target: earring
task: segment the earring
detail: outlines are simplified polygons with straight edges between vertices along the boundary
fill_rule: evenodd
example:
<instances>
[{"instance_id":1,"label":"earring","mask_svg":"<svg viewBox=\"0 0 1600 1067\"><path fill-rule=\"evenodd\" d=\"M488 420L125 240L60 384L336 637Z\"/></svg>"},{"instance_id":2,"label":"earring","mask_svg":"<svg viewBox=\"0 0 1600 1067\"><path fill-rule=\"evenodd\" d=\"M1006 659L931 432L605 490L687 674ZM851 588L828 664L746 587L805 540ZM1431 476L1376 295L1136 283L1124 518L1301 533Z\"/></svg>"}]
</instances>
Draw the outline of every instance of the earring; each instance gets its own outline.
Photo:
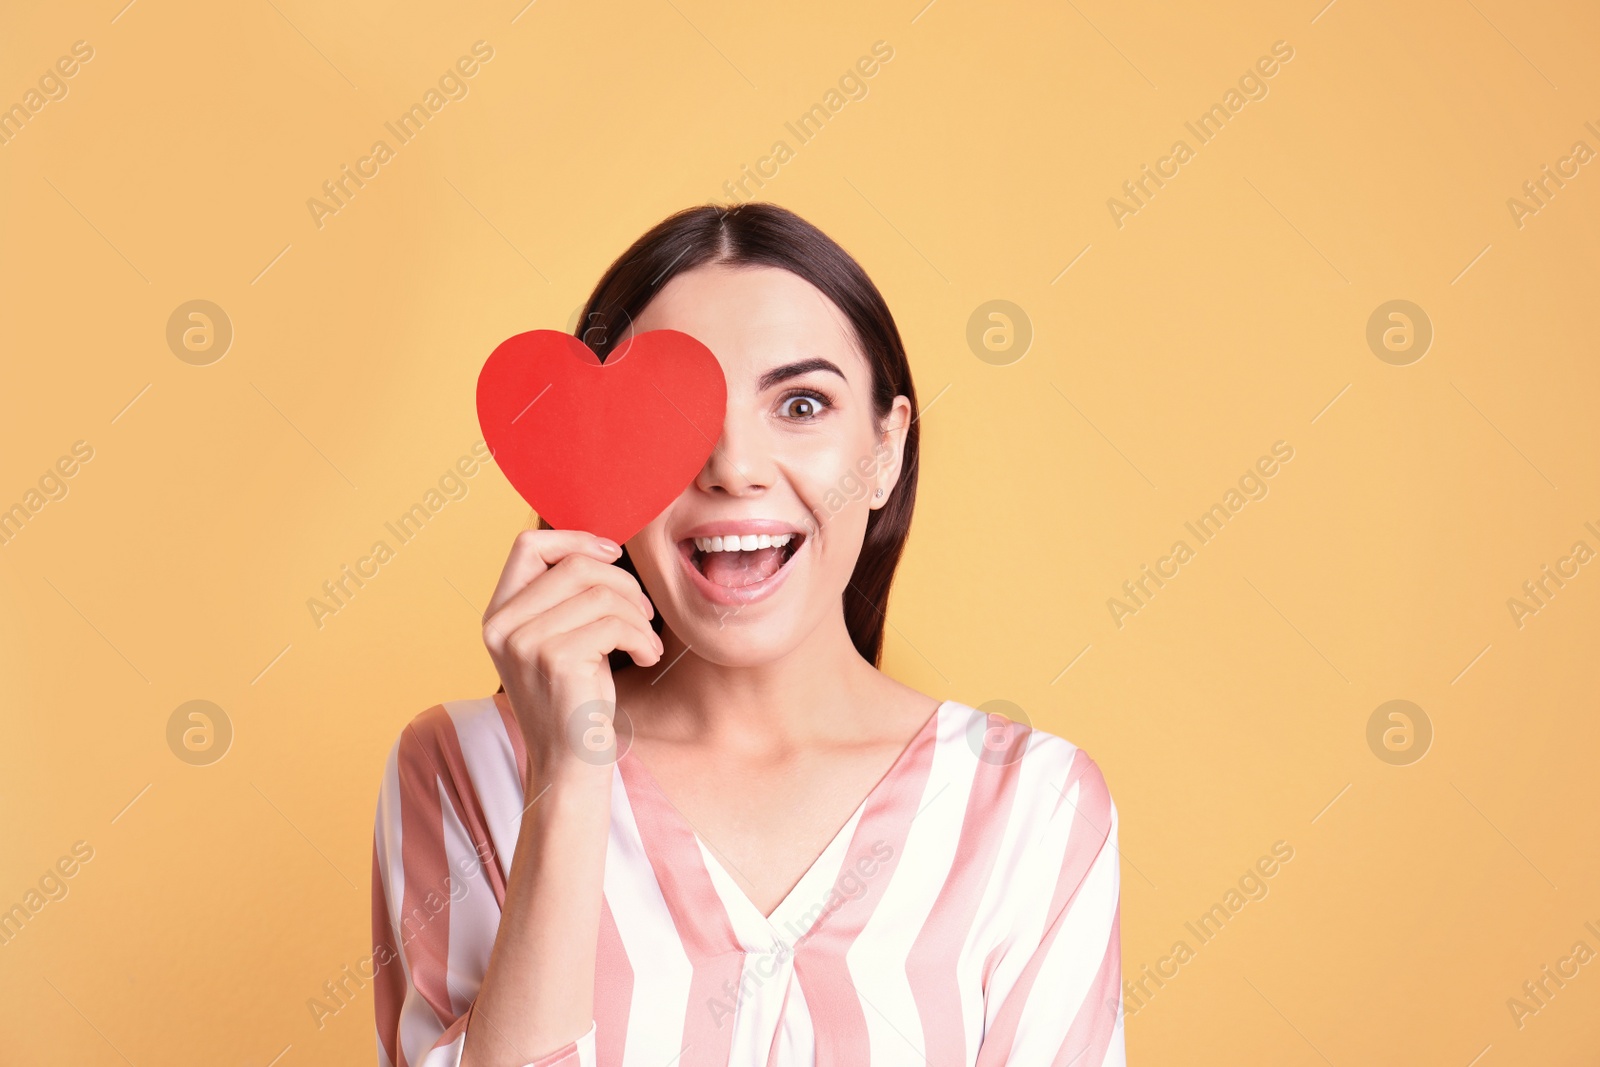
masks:
<instances>
[{"instance_id":1,"label":"earring","mask_svg":"<svg viewBox=\"0 0 1600 1067\"><path fill-rule=\"evenodd\" d=\"M884 495L884 491L881 487L876 490L875 494L875 498L880 498Z\"/></svg>"}]
</instances>

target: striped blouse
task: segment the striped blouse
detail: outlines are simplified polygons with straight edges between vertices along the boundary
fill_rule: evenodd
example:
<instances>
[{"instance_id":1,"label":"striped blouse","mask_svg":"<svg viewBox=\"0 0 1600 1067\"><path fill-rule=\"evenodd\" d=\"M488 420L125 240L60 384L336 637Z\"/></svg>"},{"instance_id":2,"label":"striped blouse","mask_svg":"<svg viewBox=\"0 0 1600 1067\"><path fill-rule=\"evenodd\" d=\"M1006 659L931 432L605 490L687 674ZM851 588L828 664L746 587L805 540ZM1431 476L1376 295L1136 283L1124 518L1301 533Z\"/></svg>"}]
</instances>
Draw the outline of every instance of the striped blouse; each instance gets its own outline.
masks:
<instances>
[{"instance_id":1,"label":"striped blouse","mask_svg":"<svg viewBox=\"0 0 1600 1067\"><path fill-rule=\"evenodd\" d=\"M1098 766L1085 752L1057 736L945 700L774 912L764 917L665 796L641 759L629 751L615 763L591 1029L580 1038L535 1060L532 1067L769 1067L776 1065L991 1067L1002 1065L1123 1066L1117 812ZM456 1067L495 937L524 804L522 736L504 694L434 706L404 726L387 759L376 811L372 888L377 1042L379 1067Z\"/></svg>"}]
</instances>

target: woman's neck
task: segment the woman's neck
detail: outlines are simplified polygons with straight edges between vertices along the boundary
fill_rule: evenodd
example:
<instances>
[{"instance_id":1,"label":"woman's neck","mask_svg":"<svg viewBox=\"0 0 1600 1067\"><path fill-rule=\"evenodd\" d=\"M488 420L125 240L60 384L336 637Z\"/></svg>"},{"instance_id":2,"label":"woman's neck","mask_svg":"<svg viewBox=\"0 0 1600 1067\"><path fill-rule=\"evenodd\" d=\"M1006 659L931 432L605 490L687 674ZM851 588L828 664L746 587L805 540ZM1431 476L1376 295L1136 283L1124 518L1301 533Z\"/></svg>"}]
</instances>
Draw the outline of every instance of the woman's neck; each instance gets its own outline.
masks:
<instances>
[{"instance_id":1,"label":"woman's neck","mask_svg":"<svg viewBox=\"0 0 1600 1067\"><path fill-rule=\"evenodd\" d=\"M755 665L726 665L705 660L669 633L664 634L665 653L659 664L648 668L630 667L616 675L618 703L628 713L638 734L666 741L691 741L712 747L748 748L754 751L780 750L825 738L835 738L859 721L862 705L871 702L888 680L859 655L840 616L817 628L783 657Z\"/></svg>"}]
</instances>

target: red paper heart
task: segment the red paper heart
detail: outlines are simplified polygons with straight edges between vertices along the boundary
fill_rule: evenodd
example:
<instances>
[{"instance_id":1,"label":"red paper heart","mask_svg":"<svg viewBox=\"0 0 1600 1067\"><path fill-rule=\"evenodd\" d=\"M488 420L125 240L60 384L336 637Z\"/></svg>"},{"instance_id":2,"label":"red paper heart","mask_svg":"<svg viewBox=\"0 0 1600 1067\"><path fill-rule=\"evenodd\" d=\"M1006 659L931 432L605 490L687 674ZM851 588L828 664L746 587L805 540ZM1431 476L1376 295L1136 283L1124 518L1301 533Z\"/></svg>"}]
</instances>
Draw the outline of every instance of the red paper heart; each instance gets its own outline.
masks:
<instances>
[{"instance_id":1,"label":"red paper heart","mask_svg":"<svg viewBox=\"0 0 1600 1067\"><path fill-rule=\"evenodd\" d=\"M498 345L484 364L477 385L477 411L485 442L504 475L538 514L558 529L581 529L623 543L655 518L694 478L709 457L722 431L727 387L719 362L707 347L691 336L675 330L654 330L629 337L602 361L577 337L548 329L517 334Z\"/></svg>"}]
</instances>

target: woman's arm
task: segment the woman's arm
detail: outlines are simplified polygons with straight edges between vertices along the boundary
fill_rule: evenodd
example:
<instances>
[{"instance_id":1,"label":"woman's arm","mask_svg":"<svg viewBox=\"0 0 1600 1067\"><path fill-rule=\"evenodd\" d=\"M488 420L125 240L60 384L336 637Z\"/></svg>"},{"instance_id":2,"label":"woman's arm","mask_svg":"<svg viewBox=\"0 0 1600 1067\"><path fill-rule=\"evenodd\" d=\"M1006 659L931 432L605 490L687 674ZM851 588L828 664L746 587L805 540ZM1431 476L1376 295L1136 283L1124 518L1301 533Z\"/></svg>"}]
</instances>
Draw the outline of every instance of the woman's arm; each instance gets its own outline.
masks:
<instances>
[{"instance_id":1,"label":"woman's arm","mask_svg":"<svg viewBox=\"0 0 1600 1067\"><path fill-rule=\"evenodd\" d=\"M593 1066L593 993L612 782L611 764L594 765L578 763L526 783L525 797L538 797L524 813L507 885L505 904L488 969L474 1005L460 1067Z\"/></svg>"},{"instance_id":2,"label":"woman's arm","mask_svg":"<svg viewBox=\"0 0 1600 1067\"><path fill-rule=\"evenodd\" d=\"M374 929L399 945L399 966L386 968L377 988L380 1049L396 1063L398 1051L417 1067L592 1067L594 1060L593 996L613 774L611 723L615 692L608 661L610 651L623 648L642 666L659 661L662 646L648 624L652 610L633 576L609 564L620 550L585 533L543 530L520 533L484 618L484 638L502 680L525 750L523 809L501 908L491 901L465 906L458 915L464 944L453 944L457 915L430 922L426 906L414 930L409 905L442 870L446 884L437 910L462 906L455 896L490 890L453 877L447 858L475 851L462 837L466 804L454 798L471 783L456 783L432 747L402 735L381 796L375 857ZM493 943L477 989L465 988L477 961L459 965L493 934ZM459 1015L452 1006L471 998ZM395 913L396 893L406 902Z\"/></svg>"},{"instance_id":3,"label":"woman's arm","mask_svg":"<svg viewBox=\"0 0 1600 1067\"><path fill-rule=\"evenodd\" d=\"M494 723L476 727L458 722L451 710L440 704L409 722L393 747L385 772L375 821L373 923L375 1006L381 1067L460 1067L469 1035L474 1045L494 1045L496 1007L485 1008L485 993L496 989L496 981L485 982L487 968L520 940L503 930L502 918L541 908L520 886L539 863L522 857L541 832L529 826L518 838L508 878L504 881L485 818L509 819L513 827L534 822L527 814L518 820L519 800L508 815L487 809L460 757L473 738L457 729L500 729L497 710L474 716ZM551 1055L535 1055L526 1038L501 1039L516 1065L593 1067L595 1038L579 1029L577 1041L551 1039L542 1047ZM565 983L544 985L558 995L539 997L539 1005L559 1013L564 1007L560 993L577 989ZM562 902L584 899L561 893L535 915L560 909ZM517 1022L539 1021L540 1012L519 1012ZM553 848L547 852L547 870L558 862ZM494 1063L493 1053L476 1053L476 1058ZM580 877L573 880L579 894L588 880ZM553 788L533 808L552 800Z\"/></svg>"},{"instance_id":4,"label":"woman's arm","mask_svg":"<svg viewBox=\"0 0 1600 1067\"><path fill-rule=\"evenodd\" d=\"M523 734L528 762L524 784L525 808L508 883L504 912L467 1034L461 1067L542 1067L576 1059L580 1038L593 1062L593 996L613 774L615 690L607 656L624 648L643 666L659 661L663 647L648 623L653 610L634 577L609 564L622 552L614 543L576 531L532 530L519 534L484 619L484 638ZM593 747L597 730L612 759Z\"/></svg>"},{"instance_id":5,"label":"woman's arm","mask_svg":"<svg viewBox=\"0 0 1600 1067\"><path fill-rule=\"evenodd\" d=\"M1065 1062L1077 1067L1121 1067L1126 1062L1121 1005L1120 915L1120 856L1117 848L1118 814L1098 765L1079 749L1073 755L1053 823L1065 828L1065 846L1057 851L1044 839L1036 847L1061 861L1035 888L1048 902L1042 910L1042 922L1010 948L998 967L987 999L985 1036L976 1059L977 1067Z\"/></svg>"}]
</instances>

